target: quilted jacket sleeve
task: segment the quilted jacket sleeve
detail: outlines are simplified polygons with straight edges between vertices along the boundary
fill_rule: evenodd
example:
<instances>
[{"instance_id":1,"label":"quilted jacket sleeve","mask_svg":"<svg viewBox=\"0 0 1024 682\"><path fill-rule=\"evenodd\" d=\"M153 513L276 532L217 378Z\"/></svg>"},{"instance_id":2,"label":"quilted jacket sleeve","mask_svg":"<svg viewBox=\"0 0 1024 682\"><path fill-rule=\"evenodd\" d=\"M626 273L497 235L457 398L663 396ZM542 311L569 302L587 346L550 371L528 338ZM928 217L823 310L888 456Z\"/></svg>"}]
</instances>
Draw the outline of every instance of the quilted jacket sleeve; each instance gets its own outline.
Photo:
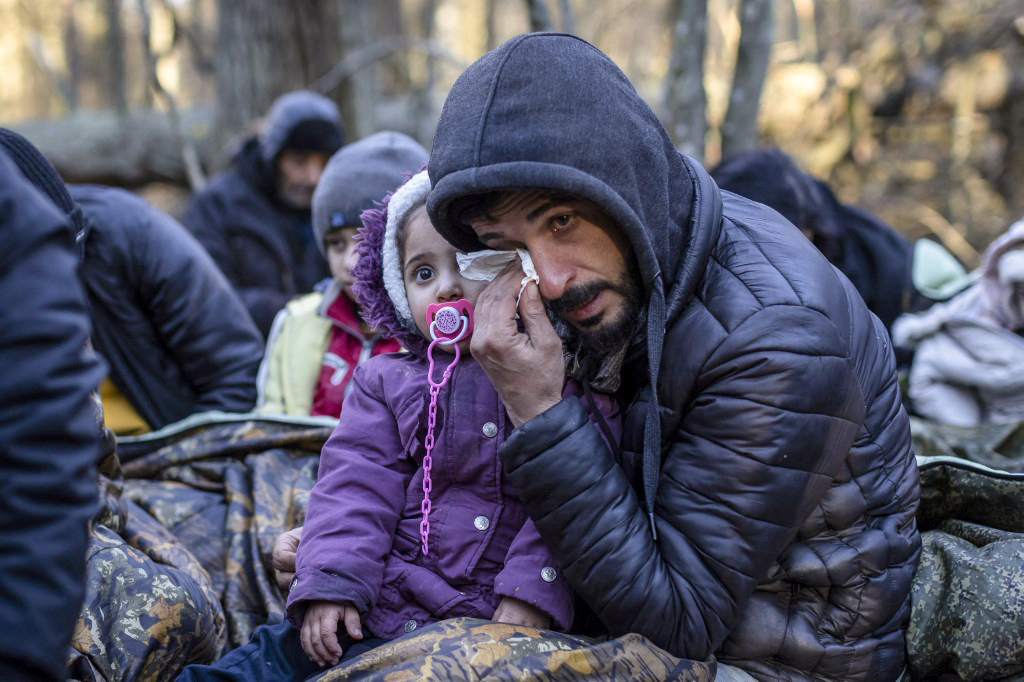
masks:
<instances>
[{"instance_id":1,"label":"quilted jacket sleeve","mask_svg":"<svg viewBox=\"0 0 1024 682\"><path fill-rule=\"evenodd\" d=\"M372 360L356 369L339 424L321 452L318 480L312 491L296 563L296 576L289 594L287 608L288 616L297 626L301 624L309 601L351 602L364 615L375 603L382 583L384 560L393 545L394 533L404 505L406 488L415 471L413 459L407 458L398 427L404 416L393 414L384 397L382 376L372 369L379 364Z\"/></svg>"},{"instance_id":2,"label":"quilted jacket sleeve","mask_svg":"<svg viewBox=\"0 0 1024 682\"><path fill-rule=\"evenodd\" d=\"M688 358L667 344L659 389L663 425L672 413L673 431L663 436L662 463L655 509L658 540L652 539L643 505L576 398L568 398L517 429L501 449L504 465L541 534L562 565L570 582L614 633L638 632L675 655L705 660L721 645L748 598L823 494L847 454L863 418L864 404L844 340L827 317L801 306L775 306L762 309L737 325L705 358ZM674 381L686 371L697 375L684 396ZM626 419L626 436L634 422Z\"/></svg>"}]
</instances>

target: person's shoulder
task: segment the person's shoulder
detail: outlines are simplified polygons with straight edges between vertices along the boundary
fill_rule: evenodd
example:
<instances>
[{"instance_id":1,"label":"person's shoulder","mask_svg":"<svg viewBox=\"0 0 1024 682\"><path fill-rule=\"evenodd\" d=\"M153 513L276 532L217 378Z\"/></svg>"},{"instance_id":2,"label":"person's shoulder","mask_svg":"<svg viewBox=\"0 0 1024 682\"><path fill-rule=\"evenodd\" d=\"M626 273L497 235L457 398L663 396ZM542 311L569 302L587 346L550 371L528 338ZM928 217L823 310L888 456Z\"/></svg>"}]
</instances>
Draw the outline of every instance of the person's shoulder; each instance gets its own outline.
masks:
<instances>
[{"instance_id":1,"label":"person's shoulder","mask_svg":"<svg viewBox=\"0 0 1024 682\"><path fill-rule=\"evenodd\" d=\"M719 320L734 319L741 308L748 314L761 313L767 308L791 306L804 307L826 316L846 317L849 313L849 292L837 270L800 231L777 212L761 204L724 192L722 230L713 249L701 297Z\"/></svg>"}]
</instances>

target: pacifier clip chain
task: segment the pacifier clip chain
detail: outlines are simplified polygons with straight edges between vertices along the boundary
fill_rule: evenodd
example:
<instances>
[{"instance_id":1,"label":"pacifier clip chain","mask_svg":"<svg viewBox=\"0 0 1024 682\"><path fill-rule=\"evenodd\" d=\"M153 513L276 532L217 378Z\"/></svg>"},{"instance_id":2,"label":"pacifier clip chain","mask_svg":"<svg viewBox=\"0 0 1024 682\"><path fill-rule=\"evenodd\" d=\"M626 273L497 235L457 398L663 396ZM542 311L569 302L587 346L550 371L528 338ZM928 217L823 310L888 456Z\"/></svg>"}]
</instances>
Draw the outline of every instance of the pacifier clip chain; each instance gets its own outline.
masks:
<instances>
[{"instance_id":1,"label":"pacifier clip chain","mask_svg":"<svg viewBox=\"0 0 1024 682\"><path fill-rule=\"evenodd\" d=\"M421 504L421 518L420 529L423 555L428 556L429 545L432 480L432 454L435 444L435 431L437 424L437 402L440 392L449 381L461 357L461 352L457 344L472 333L472 306L467 300L462 299L452 304L430 304L427 311L427 319L432 340L427 350L429 395L427 433L424 439L423 479L422 483L423 497ZM454 358L444 370L439 381L434 381L434 371L435 365L433 353L438 345L454 347Z\"/></svg>"}]
</instances>

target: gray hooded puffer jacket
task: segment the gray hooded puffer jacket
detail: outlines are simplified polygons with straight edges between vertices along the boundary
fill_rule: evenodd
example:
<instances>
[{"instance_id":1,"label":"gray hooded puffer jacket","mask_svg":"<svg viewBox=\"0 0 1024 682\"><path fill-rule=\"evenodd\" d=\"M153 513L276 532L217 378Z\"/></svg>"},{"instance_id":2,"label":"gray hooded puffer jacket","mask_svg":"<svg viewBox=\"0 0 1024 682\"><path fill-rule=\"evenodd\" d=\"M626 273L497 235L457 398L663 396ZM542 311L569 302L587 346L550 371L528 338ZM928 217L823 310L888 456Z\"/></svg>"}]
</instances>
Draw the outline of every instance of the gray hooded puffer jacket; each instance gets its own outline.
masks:
<instances>
[{"instance_id":1,"label":"gray hooded puffer jacket","mask_svg":"<svg viewBox=\"0 0 1024 682\"><path fill-rule=\"evenodd\" d=\"M515 430L502 449L503 463L539 530L562 564L568 579L613 633L638 632L675 655L702 660L714 654L762 679L894 680L905 666L903 631L909 612L910 583L921 545L915 522L919 483L887 333L850 285L791 224L766 207L719 190L701 166L677 153L662 126L616 66L595 48L571 36L535 34L514 39L467 69L449 93L435 139L429 170L434 187L427 208L440 231L463 249L478 245L473 234L448 215L451 199L499 188L549 188L574 193L597 203L623 229L633 247L646 289L646 328L623 367L625 413L622 451L616 459L603 448L578 399L567 399Z\"/></svg>"}]
</instances>

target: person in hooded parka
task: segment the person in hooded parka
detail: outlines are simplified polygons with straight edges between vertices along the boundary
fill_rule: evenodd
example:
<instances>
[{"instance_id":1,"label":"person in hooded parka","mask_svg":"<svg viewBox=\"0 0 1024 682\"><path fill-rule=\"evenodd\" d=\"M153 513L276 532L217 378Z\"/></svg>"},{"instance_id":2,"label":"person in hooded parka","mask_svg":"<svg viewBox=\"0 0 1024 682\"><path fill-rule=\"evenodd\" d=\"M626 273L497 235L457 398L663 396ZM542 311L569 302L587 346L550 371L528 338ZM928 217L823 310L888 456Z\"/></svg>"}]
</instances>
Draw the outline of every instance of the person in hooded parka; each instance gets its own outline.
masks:
<instances>
[{"instance_id":1,"label":"person in hooded parka","mask_svg":"<svg viewBox=\"0 0 1024 682\"><path fill-rule=\"evenodd\" d=\"M512 268L492 282L479 299L472 353L487 371L516 427L500 450L504 468L568 580L613 634L638 633L677 657L718 660L718 679L897 680L905 671L904 633L920 539L915 523L919 483L888 334L854 288L793 225L771 209L719 189L701 165L676 151L663 126L616 65L594 47L571 35L529 34L515 38L473 64L457 79L443 107L428 166L432 187L427 209L437 229L460 250L527 248L541 280L517 301L521 277ZM609 452L579 399L559 394L566 374L597 390L614 393L625 407L621 452Z\"/></svg>"},{"instance_id":2,"label":"person in hooded parka","mask_svg":"<svg viewBox=\"0 0 1024 682\"><path fill-rule=\"evenodd\" d=\"M246 137L234 155L231 168L213 177L192 199L182 219L233 284L260 330L267 337L276 313L295 295L309 292L330 273L313 236L311 217L312 196L330 156L342 146L345 137L339 112L333 101L310 91L294 91L281 96L272 105L258 133Z\"/></svg>"},{"instance_id":3,"label":"person in hooded parka","mask_svg":"<svg viewBox=\"0 0 1024 682\"><path fill-rule=\"evenodd\" d=\"M957 296L924 312L899 318L893 326L893 342L916 349L909 376L909 396L913 411L924 418L959 426L974 427L989 423L1012 423L1024 419L1024 221L1018 221L988 247L984 255L979 280Z\"/></svg>"}]
</instances>

